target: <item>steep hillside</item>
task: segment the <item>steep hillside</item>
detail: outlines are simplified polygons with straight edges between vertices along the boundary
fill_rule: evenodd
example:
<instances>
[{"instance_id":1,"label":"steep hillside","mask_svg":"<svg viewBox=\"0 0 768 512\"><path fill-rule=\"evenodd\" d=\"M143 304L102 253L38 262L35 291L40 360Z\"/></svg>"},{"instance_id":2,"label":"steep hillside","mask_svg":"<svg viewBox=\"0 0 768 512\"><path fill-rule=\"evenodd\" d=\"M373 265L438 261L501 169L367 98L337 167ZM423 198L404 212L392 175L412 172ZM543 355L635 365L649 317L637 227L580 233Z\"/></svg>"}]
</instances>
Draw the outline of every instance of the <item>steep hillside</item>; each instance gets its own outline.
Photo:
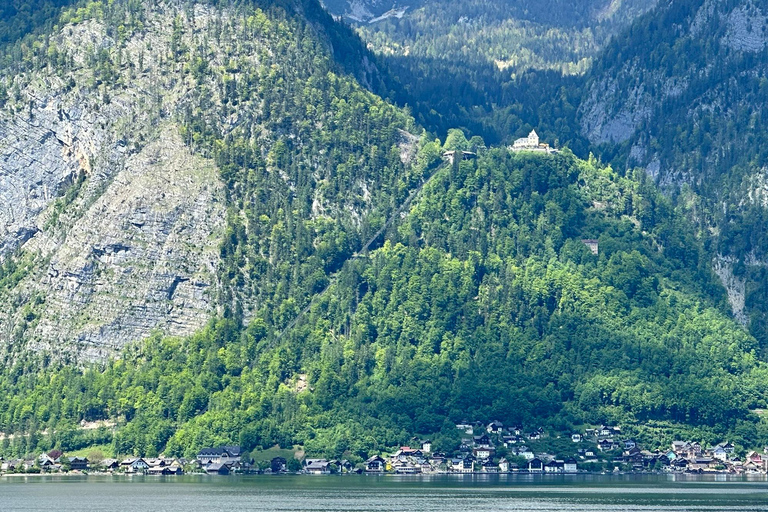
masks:
<instances>
[{"instance_id":1,"label":"steep hillside","mask_svg":"<svg viewBox=\"0 0 768 512\"><path fill-rule=\"evenodd\" d=\"M4 256L1 327L4 337L0 353L40 348L63 356L71 352L98 359L157 330L170 335L190 335L217 312L250 317L257 308L277 312L287 319L344 259L408 187L407 163L414 140L408 118L361 88L353 79L336 73L357 62L359 80L371 85L376 73L356 39L332 44L345 33L314 2L269 7L216 8L205 3L94 2L65 11L54 34L26 39L8 47L0 88L3 173L0 182L2 198L0 245ZM336 63L331 48L344 54L344 62Z\"/></svg>"},{"instance_id":2,"label":"steep hillside","mask_svg":"<svg viewBox=\"0 0 768 512\"><path fill-rule=\"evenodd\" d=\"M406 441L414 434L434 436L437 445L453 450L454 423L469 418L542 426L554 435L586 423L617 422L648 445L661 445L676 435L696 435L711 441L725 434L746 447L766 440L767 426L747 409L765 406L767 366L755 357L756 341L722 312L724 297L692 232L648 181L621 178L609 169L565 155L515 155L495 148L477 160L440 168L388 234L386 243L368 256L350 260L297 325L278 336L260 317L243 330L231 319L216 321L186 340L155 337L124 352L121 359L85 371L53 365L44 379L18 363L0 386L0 430L47 429L61 434L34 438L41 448L57 444L67 449L94 441L112 442L115 452L191 454L207 444L240 442L245 449L300 444L310 453L361 459ZM115 420L118 433L77 431L73 426L81 420ZM582 236L599 238L598 256L581 243ZM466 147L467 143L453 133L449 147ZM11 449L24 451L20 440Z\"/></svg>"},{"instance_id":3,"label":"steep hillside","mask_svg":"<svg viewBox=\"0 0 768 512\"><path fill-rule=\"evenodd\" d=\"M700 225L702 236L713 236L714 266L728 287L734 315L767 345L766 322L768 235L766 228L766 126L768 27L768 4L759 1L719 2L702 0L695 2L673 2L639 20L608 48L593 70L579 111L582 130L592 143L601 146L603 153L623 167L643 166L666 189L682 191L681 203L688 206L691 218Z\"/></svg>"},{"instance_id":4,"label":"steep hillside","mask_svg":"<svg viewBox=\"0 0 768 512\"><path fill-rule=\"evenodd\" d=\"M545 428L555 436L587 424L617 422L651 446L685 434L712 441L726 435L746 448L768 442L768 423L749 410L767 406L766 367L757 340L727 314L728 295L715 274L706 237L642 172L616 172L593 159L579 160L568 149L555 154L517 153L450 129L443 143L419 129L408 113L371 92L393 84L349 29L335 22L314 1L234 2L116 0L76 4L54 24L8 46L2 71L2 192L8 198L3 239L0 393L0 432L20 434L0 445L2 452L21 454L56 446L65 450L108 442L116 454L193 454L204 445L239 442L246 448L301 445L309 453L361 459L419 435L433 436L438 446L451 450L456 421L497 419ZM509 104L494 115L550 119L542 135L572 137L573 98L556 79L545 89L531 79L524 108ZM467 160L448 164L443 150L472 150ZM78 428L82 421L107 420L116 430ZM581 240L598 239L596 255Z\"/></svg>"}]
</instances>

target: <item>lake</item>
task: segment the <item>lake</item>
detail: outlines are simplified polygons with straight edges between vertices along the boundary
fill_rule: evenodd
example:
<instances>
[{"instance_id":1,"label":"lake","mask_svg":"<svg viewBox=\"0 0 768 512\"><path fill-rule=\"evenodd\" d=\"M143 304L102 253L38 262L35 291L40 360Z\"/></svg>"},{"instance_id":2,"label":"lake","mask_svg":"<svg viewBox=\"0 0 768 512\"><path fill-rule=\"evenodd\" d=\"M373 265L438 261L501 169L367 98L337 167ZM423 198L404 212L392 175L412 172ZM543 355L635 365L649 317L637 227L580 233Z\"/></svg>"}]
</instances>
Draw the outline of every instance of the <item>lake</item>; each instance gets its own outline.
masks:
<instances>
[{"instance_id":1,"label":"lake","mask_svg":"<svg viewBox=\"0 0 768 512\"><path fill-rule=\"evenodd\" d=\"M765 476L681 475L444 475L412 477L356 475L332 476L241 476L219 477L189 475L181 477L115 476L12 476L0 478L0 511L97 511L132 510L158 512L178 512L203 509L208 512L253 510L266 511L399 511L408 510L448 512L478 510L487 511L716 511L768 511L768 481Z\"/></svg>"}]
</instances>

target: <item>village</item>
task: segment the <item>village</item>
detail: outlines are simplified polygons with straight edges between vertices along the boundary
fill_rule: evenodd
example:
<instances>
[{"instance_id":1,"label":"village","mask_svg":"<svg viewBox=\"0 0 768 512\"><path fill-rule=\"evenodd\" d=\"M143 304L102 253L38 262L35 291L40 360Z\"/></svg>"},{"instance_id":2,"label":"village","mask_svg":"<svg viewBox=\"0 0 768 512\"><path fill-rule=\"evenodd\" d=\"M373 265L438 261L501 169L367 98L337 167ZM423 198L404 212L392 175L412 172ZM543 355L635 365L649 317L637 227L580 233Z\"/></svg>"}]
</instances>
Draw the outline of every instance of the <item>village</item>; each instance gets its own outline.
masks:
<instances>
[{"instance_id":1,"label":"village","mask_svg":"<svg viewBox=\"0 0 768 512\"><path fill-rule=\"evenodd\" d=\"M450 454L434 451L430 440L414 438L413 446L403 446L391 453L372 456L364 461L338 460L319 458L289 459L278 457L256 463L236 445L201 449L194 459L170 457L134 457L93 460L80 456L67 457L57 450L29 459L0 460L0 474L39 474L43 473L152 475L165 476L189 474L228 475L235 474L388 474L407 475L430 474L491 474L514 473L541 474L566 474L603 472L768 474L768 446L762 452L750 451L738 456L736 447L728 441L707 447L696 441L673 441L668 449L646 450L632 439L623 436L619 426L603 426L573 433L569 436L553 436L540 429L524 430L522 426L505 427L499 420L488 424L469 422L455 425L462 441ZM547 452L545 448L554 444L568 447L569 456L563 456L564 449L560 448L557 454Z\"/></svg>"}]
</instances>

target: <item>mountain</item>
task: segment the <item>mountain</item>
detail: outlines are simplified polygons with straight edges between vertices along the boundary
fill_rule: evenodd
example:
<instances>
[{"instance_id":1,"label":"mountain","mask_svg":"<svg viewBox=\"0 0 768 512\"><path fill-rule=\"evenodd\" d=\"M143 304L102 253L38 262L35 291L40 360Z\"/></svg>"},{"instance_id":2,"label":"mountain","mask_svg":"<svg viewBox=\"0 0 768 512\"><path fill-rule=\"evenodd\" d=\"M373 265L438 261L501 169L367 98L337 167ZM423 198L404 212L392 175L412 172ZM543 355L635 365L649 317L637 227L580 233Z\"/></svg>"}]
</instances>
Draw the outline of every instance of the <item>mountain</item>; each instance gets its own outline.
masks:
<instances>
[{"instance_id":1,"label":"mountain","mask_svg":"<svg viewBox=\"0 0 768 512\"><path fill-rule=\"evenodd\" d=\"M759 341L730 316L728 298L699 225L643 172L611 167L571 151L518 153L453 128L437 139L410 114L425 111L397 106L413 91L345 25L335 22L315 1L235 2L114 0L76 3L3 47L0 123L4 203L2 232L0 422L3 453L22 454L55 447L65 450L106 444L113 453L192 455L205 445L240 443L246 451L278 445L358 462L419 435L432 437L438 450L456 449L456 422L500 420L545 429L554 436L588 425L614 422L648 446L660 446L680 434L711 442L726 436L746 448L768 442L768 423L751 410L766 407L766 366ZM565 78L548 86L529 76L514 85L528 97L495 113L497 120L520 131L545 118L544 141L577 140L579 89L564 91ZM466 151L466 159L448 158L444 151ZM79 427L99 420L115 429Z\"/></svg>"},{"instance_id":2,"label":"mountain","mask_svg":"<svg viewBox=\"0 0 768 512\"><path fill-rule=\"evenodd\" d=\"M8 339L1 352L27 347L101 360L129 342L143 339L156 331L171 335L190 335L223 308L237 309L239 315L253 316L252 308L278 307L299 286L307 296L336 265L334 260L355 249L356 239L372 229L369 213L386 209L408 181L404 162L414 139L408 119L340 73L355 54L354 45L334 45L346 61L333 61L331 45L339 29L315 3L289 5L294 14L272 4L269 16L256 7L221 9L202 3L176 7L161 1L142 7L130 2L96 3L63 12L57 32L10 48L3 81L3 107L0 117L3 170L2 251L7 257L1 275L4 307L0 324ZM298 274L278 286L284 258L296 265ZM269 274L270 288L244 291L255 275ZM357 77L369 84L376 71L360 57ZM273 238L244 252L236 248L253 236ZM231 275L220 273L222 266L234 265ZM219 248L225 236L231 243Z\"/></svg>"},{"instance_id":3,"label":"mountain","mask_svg":"<svg viewBox=\"0 0 768 512\"><path fill-rule=\"evenodd\" d=\"M496 3L485 2L481 12L483 17L495 18L503 9L506 17L555 25L570 26L587 25L596 20L603 20L613 17L626 16L646 9L652 3L645 0L625 0L621 1L593 0L540 2L528 0L504 0ZM419 9L437 7L449 10L454 3L443 0L416 0L400 2L389 0L324 0L323 5L337 16L356 22L373 24L391 18L403 19L411 12Z\"/></svg>"},{"instance_id":4,"label":"mountain","mask_svg":"<svg viewBox=\"0 0 768 512\"><path fill-rule=\"evenodd\" d=\"M733 314L767 346L766 319L768 236L766 229L765 113L766 109L768 4L764 2L695 2L672 2L638 20L632 28L613 41L591 71L579 111L579 121L583 134L601 150L605 158L623 167L642 167L672 194L680 194L680 204L685 204L704 237L711 237L715 268L728 288Z\"/></svg>"},{"instance_id":5,"label":"mountain","mask_svg":"<svg viewBox=\"0 0 768 512\"><path fill-rule=\"evenodd\" d=\"M533 2L514 0L491 2L484 0L453 2L430 0L397 5L385 2L327 3L329 9L351 23L391 77L387 96L402 106L409 106L418 122L443 138L449 129L458 127L470 134L482 135L489 143L509 143L517 137L525 136L534 126L551 140L568 141L573 149L585 154L587 144L576 125L574 112L582 76L611 37L656 4L654 0L627 1ZM343 17L351 5L377 15L372 20L358 15Z\"/></svg>"}]
</instances>

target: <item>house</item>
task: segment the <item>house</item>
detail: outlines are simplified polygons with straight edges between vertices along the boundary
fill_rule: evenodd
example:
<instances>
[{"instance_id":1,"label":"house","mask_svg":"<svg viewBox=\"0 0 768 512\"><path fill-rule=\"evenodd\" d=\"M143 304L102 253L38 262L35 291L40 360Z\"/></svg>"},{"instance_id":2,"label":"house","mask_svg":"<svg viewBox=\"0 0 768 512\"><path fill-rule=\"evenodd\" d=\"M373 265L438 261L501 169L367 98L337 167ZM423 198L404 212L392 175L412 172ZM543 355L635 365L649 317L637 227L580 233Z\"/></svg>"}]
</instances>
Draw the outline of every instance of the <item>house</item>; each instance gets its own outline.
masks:
<instances>
[{"instance_id":1,"label":"house","mask_svg":"<svg viewBox=\"0 0 768 512\"><path fill-rule=\"evenodd\" d=\"M331 467L330 462L325 459L304 459L304 471L309 474L331 474Z\"/></svg>"},{"instance_id":2,"label":"house","mask_svg":"<svg viewBox=\"0 0 768 512\"><path fill-rule=\"evenodd\" d=\"M599 249L599 241L596 239L582 239L581 241L594 255L598 255Z\"/></svg>"},{"instance_id":3,"label":"house","mask_svg":"<svg viewBox=\"0 0 768 512\"><path fill-rule=\"evenodd\" d=\"M563 461L552 460L544 465L544 471L547 473L559 473L564 471L564 465Z\"/></svg>"},{"instance_id":4,"label":"house","mask_svg":"<svg viewBox=\"0 0 768 512\"><path fill-rule=\"evenodd\" d=\"M421 443L421 451L426 454L431 453L431 442L430 440L426 440Z\"/></svg>"},{"instance_id":5,"label":"house","mask_svg":"<svg viewBox=\"0 0 768 512\"><path fill-rule=\"evenodd\" d=\"M535 457L534 452L527 447L524 446L517 450L517 455L518 455L524 458L529 461L534 459Z\"/></svg>"},{"instance_id":6,"label":"house","mask_svg":"<svg viewBox=\"0 0 768 512\"><path fill-rule=\"evenodd\" d=\"M499 468L498 464L493 463L491 459L481 462L481 471L485 473L497 473L499 472Z\"/></svg>"},{"instance_id":7,"label":"house","mask_svg":"<svg viewBox=\"0 0 768 512\"><path fill-rule=\"evenodd\" d=\"M374 473L380 473L385 471L385 461L382 457L378 456L373 456L366 460L366 471Z\"/></svg>"},{"instance_id":8,"label":"house","mask_svg":"<svg viewBox=\"0 0 768 512\"><path fill-rule=\"evenodd\" d=\"M47 458L39 463L40 469L47 472L59 470L61 466L49 458Z\"/></svg>"},{"instance_id":9,"label":"house","mask_svg":"<svg viewBox=\"0 0 768 512\"><path fill-rule=\"evenodd\" d=\"M474 436L473 443L474 447L489 447L487 448L494 447L490 438L487 434L484 434L480 436Z\"/></svg>"},{"instance_id":10,"label":"house","mask_svg":"<svg viewBox=\"0 0 768 512\"><path fill-rule=\"evenodd\" d=\"M491 434L496 434L501 433L503 429L503 424L500 422L495 420L490 423L486 426L486 431Z\"/></svg>"},{"instance_id":11,"label":"house","mask_svg":"<svg viewBox=\"0 0 768 512\"><path fill-rule=\"evenodd\" d=\"M231 446L223 446L212 448L202 448L198 454L197 459L204 465L215 463L227 464L237 462L239 463L241 458L241 451L240 446L235 445Z\"/></svg>"},{"instance_id":12,"label":"house","mask_svg":"<svg viewBox=\"0 0 768 512\"><path fill-rule=\"evenodd\" d=\"M572 442L577 443L581 442L583 440L582 435L578 433L575 433L571 435L571 438Z\"/></svg>"},{"instance_id":13,"label":"house","mask_svg":"<svg viewBox=\"0 0 768 512\"><path fill-rule=\"evenodd\" d=\"M120 466L120 462L113 458L108 458L101 461L100 466L103 470L108 471L116 471Z\"/></svg>"},{"instance_id":14,"label":"house","mask_svg":"<svg viewBox=\"0 0 768 512\"><path fill-rule=\"evenodd\" d=\"M564 461L563 466L563 471L566 473L574 473L578 471L576 459L572 458L569 458Z\"/></svg>"},{"instance_id":15,"label":"house","mask_svg":"<svg viewBox=\"0 0 768 512\"><path fill-rule=\"evenodd\" d=\"M541 437L541 433L538 431L534 431L528 434L528 439L531 440L539 440Z\"/></svg>"},{"instance_id":16,"label":"house","mask_svg":"<svg viewBox=\"0 0 768 512\"><path fill-rule=\"evenodd\" d=\"M708 457L698 457L698 458L691 460L688 465L688 469L694 471L702 471L709 468L713 461L713 459Z\"/></svg>"},{"instance_id":17,"label":"house","mask_svg":"<svg viewBox=\"0 0 768 512\"><path fill-rule=\"evenodd\" d=\"M409 461L403 462L404 461L399 461L393 464L393 469L396 474L416 474L421 473L421 466L413 463Z\"/></svg>"},{"instance_id":18,"label":"house","mask_svg":"<svg viewBox=\"0 0 768 512\"><path fill-rule=\"evenodd\" d=\"M495 453L495 448L492 446L489 447L485 446L475 447L473 450L473 454L477 459L481 459L483 460L491 458Z\"/></svg>"},{"instance_id":19,"label":"house","mask_svg":"<svg viewBox=\"0 0 768 512\"><path fill-rule=\"evenodd\" d=\"M146 472L149 475L161 476L180 475L184 473L180 466L162 465L156 465L149 468ZM223 473L215 472L215 470L210 470L208 474L229 474L227 473ZM209 469L217 464L210 464L207 469ZM221 466L228 467L225 465L219 465Z\"/></svg>"},{"instance_id":20,"label":"house","mask_svg":"<svg viewBox=\"0 0 768 512\"><path fill-rule=\"evenodd\" d=\"M498 466L499 467L499 471L504 473L509 472L510 466L509 468L509 463L506 458L502 457L499 461Z\"/></svg>"},{"instance_id":21,"label":"house","mask_svg":"<svg viewBox=\"0 0 768 512\"><path fill-rule=\"evenodd\" d=\"M605 438L613 437L613 436L621 434L621 429L618 427L606 426L602 426L598 431L598 437Z\"/></svg>"},{"instance_id":22,"label":"house","mask_svg":"<svg viewBox=\"0 0 768 512\"><path fill-rule=\"evenodd\" d=\"M71 470L75 470L84 471L88 470L89 464L89 460L85 457L69 457L70 467Z\"/></svg>"},{"instance_id":23,"label":"house","mask_svg":"<svg viewBox=\"0 0 768 512\"><path fill-rule=\"evenodd\" d=\"M511 430L514 434L518 436L522 434L523 428L521 425L514 425Z\"/></svg>"},{"instance_id":24,"label":"house","mask_svg":"<svg viewBox=\"0 0 768 512\"><path fill-rule=\"evenodd\" d=\"M473 425L466 423L459 423L461 424L456 424L456 428L463 431L467 435L472 435L474 434L474 430Z\"/></svg>"},{"instance_id":25,"label":"house","mask_svg":"<svg viewBox=\"0 0 768 512\"><path fill-rule=\"evenodd\" d=\"M230 467L226 464L215 462L209 464L205 467L206 473L212 475L222 475L222 476L230 474Z\"/></svg>"},{"instance_id":26,"label":"house","mask_svg":"<svg viewBox=\"0 0 768 512\"><path fill-rule=\"evenodd\" d=\"M630 439L629 439L622 441L624 450L630 450L636 448L637 444L634 440Z\"/></svg>"},{"instance_id":27,"label":"house","mask_svg":"<svg viewBox=\"0 0 768 512\"><path fill-rule=\"evenodd\" d=\"M459 465L458 470L462 473L470 473L473 471L474 467L474 461L473 459L468 457L469 458L464 458Z\"/></svg>"},{"instance_id":28,"label":"house","mask_svg":"<svg viewBox=\"0 0 768 512\"><path fill-rule=\"evenodd\" d=\"M690 446L688 442L680 441L673 441L671 447L672 451L677 455L684 454L682 453L687 453L689 446Z\"/></svg>"},{"instance_id":29,"label":"house","mask_svg":"<svg viewBox=\"0 0 768 512\"><path fill-rule=\"evenodd\" d=\"M120 464L120 468L127 473L133 473L142 472L146 471L149 467L146 461L142 458L130 458L123 460Z\"/></svg>"},{"instance_id":30,"label":"house","mask_svg":"<svg viewBox=\"0 0 768 512\"><path fill-rule=\"evenodd\" d=\"M600 439L602 440L598 441L597 446L600 451L610 451L616 449L618 446L613 440L609 439Z\"/></svg>"},{"instance_id":31,"label":"house","mask_svg":"<svg viewBox=\"0 0 768 512\"><path fill-rule=\"evenodd\" d=\"M723 447L718 445L713 449L710 452L713 458L717 459L724 462L728 460L728 455L726 451L725 451Z\"/></svg>"},{"instance_id":32,"label":"house","mask_svg":"<svg viewBox=\"0 0 768 512\"><path fill-rule=\"evenodd\" d=\"M539 473L544 471L544 464L541 460L537 458L533 458L532 460L529 460L528 465L528 471L531 472L539 472Z\"/></svg>"}]
</instances>

